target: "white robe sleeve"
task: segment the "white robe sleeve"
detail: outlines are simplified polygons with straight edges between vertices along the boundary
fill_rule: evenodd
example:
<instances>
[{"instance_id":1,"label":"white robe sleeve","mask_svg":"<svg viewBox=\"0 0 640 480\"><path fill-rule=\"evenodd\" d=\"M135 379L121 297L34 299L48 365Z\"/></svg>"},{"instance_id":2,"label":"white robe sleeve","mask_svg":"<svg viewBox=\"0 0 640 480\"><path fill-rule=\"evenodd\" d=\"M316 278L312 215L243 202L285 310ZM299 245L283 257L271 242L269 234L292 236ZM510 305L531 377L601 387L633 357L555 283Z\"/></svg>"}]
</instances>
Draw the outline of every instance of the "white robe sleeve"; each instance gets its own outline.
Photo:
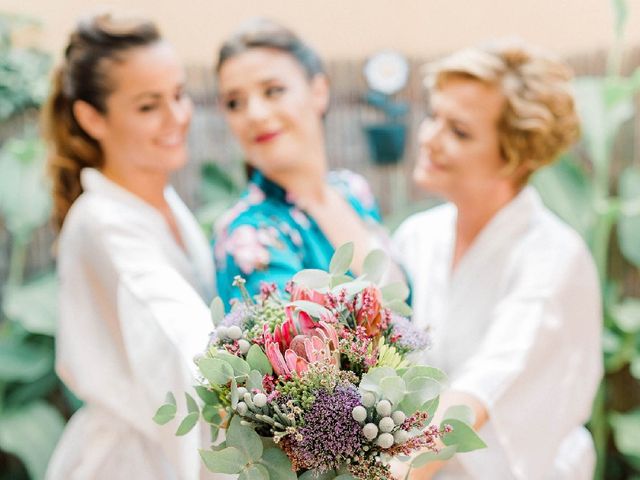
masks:
<instances>
[{"instance_id":1,"label":"white robe sleeve","mask_svg":"<svg viewBox=\"0 0 640 480\"><path fill-rule=\"evenodd\" d=\"M136 399L136 404L120 406L132 420L136 428L155 445L159 445L179 478L198 478L200 469L198 450L201 445L199 427L184 437L175 437L176 420L172 425L159 426L151 419L155 412L163 403L167 392L172 391L178 400L179 412L185 412L184 392L194 393L195 375L194 355L204 351L212 327L208 308L193 288L170 264L146 231L130 225L110 226L101 231L101 244L103 251L96 251L94 255L105 255L105 261L112 262L117 283L117 320L133 385L136 390L131 396Z\"/></svg>"},{"instance_id":2,"label":"white robe sleeve","mask_svg":"<svg viewBox=\"0 0 640 480\"><path fill-rule=\"evenodd\" d=\"M510 474L516 479L537 479L549 472L562 442L576 426L586 422L590 416L591 404L602 373L600 342L601 308L597 278L592 262L587 252L581 249L571 257L556 263L554 272L549 275L541 274L534 258L521 264L510 278L506 293L495 307L490 328L479 350L452 377L451 389L472 394L484 403L489 413L488 427L493 430L505 454ZM468 471L482 472L481 458L471 453L457 456Z\"/></svg>"}]
</instances>

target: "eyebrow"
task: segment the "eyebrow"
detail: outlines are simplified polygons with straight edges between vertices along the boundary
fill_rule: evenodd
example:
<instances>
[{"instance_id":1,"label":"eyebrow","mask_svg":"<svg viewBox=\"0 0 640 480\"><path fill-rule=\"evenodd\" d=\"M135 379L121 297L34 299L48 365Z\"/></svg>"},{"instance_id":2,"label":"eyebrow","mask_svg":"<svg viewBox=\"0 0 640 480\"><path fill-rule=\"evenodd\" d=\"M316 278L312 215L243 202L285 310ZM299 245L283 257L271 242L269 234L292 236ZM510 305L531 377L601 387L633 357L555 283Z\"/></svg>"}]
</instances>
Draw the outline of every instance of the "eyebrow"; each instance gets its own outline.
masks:
<instances>
[{"instance_id":1,"label":"eyebrow","mask_svg":"<svg viewBox=\"0 0 640 480\"><path fill-rule=\"evenodd\" d=\"M221 91L219 92L219 96L224 97L229 96L236 95L243 89L236 88L225 91ZM260 86L264 86L274 82L282 82L282 80L278 78L274 77L270 77L259 81Z\"/></svg>"}]
</instances>

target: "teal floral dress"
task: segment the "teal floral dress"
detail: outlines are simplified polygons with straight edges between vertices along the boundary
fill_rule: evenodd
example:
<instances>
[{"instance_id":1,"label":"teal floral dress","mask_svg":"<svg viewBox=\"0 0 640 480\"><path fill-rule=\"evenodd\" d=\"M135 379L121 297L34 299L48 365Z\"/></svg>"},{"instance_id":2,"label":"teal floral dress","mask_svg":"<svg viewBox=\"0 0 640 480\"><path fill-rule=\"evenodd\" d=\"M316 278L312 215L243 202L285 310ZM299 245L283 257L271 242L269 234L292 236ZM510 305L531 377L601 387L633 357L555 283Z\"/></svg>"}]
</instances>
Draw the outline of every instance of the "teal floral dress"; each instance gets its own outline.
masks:
<instances>
[{"instance_id":1,"label":"teal floral dress","mask_svg":"<svg viewBox=\"0 0 640 480\"><path fill-rule=\"evenodd\" d=\"M250 294L258 294L262 282L273 283L282 291L294 274L303 269L310 268L328 269L334 248L312 218L296 206L283 188L269 180L257 170L252 177L242 197L237 204L224 214L216 224L214 235L214 255L216 264L218 293L227 306L232 298L240 298L240 291L231 285L235 276L239 275L246 279L246 286ZM363 177L346 170L329 172L327 180L347 200L354 210L372 230L384 244L388 238L380 224L380 214L375 200L366 181Z\"/></svg>"}]
</instances>

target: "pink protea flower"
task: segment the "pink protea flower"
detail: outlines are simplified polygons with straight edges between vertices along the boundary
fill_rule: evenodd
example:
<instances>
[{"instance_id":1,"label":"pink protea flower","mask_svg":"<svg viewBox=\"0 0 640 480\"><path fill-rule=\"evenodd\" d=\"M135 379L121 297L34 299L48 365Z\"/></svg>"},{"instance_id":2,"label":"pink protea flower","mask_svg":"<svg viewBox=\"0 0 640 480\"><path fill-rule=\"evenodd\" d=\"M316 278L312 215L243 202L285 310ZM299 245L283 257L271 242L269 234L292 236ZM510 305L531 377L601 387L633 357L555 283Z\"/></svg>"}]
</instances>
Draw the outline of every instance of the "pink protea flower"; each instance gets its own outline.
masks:
<instances>
[{"instance_id":1,"label":"pink protea flower","mask_svg":"<svg viewBox=\"0 0 640 480\"><path fill-rule=\"evenodd\" d=\"M307 370L308 366L308 362L303 358L298 356L293 350L289 349L286 350L284 356L281 351L278 343L274 342L269 339L267 339L265 343L265 352L275 372L279 376L286 375L290 375L294 372L301 374Z\"/></svg>"},{"instance_id":2,"label":"pink protea flower","mask_svg":"<svg viewBox=\"0 0 640 480\"><path fill-rule=\"evenodd\" d=\"M385 318L383 314L382 297L380 290L375 286L372 285L365 288L361 294L361 304L357 310L356 315L356 324L364 327L368 335L372 337L377 337L381 332Z\"/></svg>"},{"instance_id":3,"label":"pink protea flower","mask_svg":"<svg viewBox=\"0 0 640 480\"><path fill-rule=\"evenodd\" d=\"M298 332L292 317L287 315L287 317L284 323L280 325L276 325L273 336L275 341L280 345L282 351L285 351L289 346L294 337L298 334Z\"/></svg>"},{"instance_id":4,"label":"pink protea flower","mask_svg":"<svg viewBox=\"0 0 640 480\"><path fill-rule=\"evenodd\" d=\"M327 303L328 295L319 292L300 285L295 283L293 283L291 287L291 300L292 302L300 300L304 300L313 302L326 307Z\"/></svg>"}]
</instances>

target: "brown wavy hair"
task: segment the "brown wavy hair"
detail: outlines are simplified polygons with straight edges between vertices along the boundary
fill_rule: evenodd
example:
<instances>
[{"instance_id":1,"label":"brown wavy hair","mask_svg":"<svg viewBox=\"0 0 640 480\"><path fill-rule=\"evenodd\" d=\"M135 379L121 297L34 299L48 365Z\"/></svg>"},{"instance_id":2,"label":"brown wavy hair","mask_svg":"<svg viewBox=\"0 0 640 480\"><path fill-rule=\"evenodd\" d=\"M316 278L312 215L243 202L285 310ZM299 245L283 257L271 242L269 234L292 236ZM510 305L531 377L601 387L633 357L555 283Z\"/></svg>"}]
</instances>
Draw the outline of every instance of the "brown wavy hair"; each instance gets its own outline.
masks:
<instances>
[{"instance_id":1,"label":"brown wavy hair","mask_svg":"<svg viewBox=\"0 0 640 480\"><path fill-rule=\"evenodd\" d=\"M122 62L124 53L131 48L151 45L161 40L160 34L156 26L149 20L117 17L107 12L82 19L77 25L64 52L63 62L54 70L51 91L41 115L43 134L48 144L48 173L52 180L53 210L53 222L60 229L70 207L82 192L80 177L81 170L86 167L100 168L104 161L102 151L98 142L82 129L73 112L73 104L79 100L86 102L102 113L107 113L106 99L116 87L109 76L109 67L115 62Z\"/></svg>"},{"instance_id":2,"label":"brown wavy hair","mask_svg":"<svg viewBox=\"0 0 640 480\"><path fill-rule=\"evenodd\" d=\"M571 83L574 74L567 65L549 53L526 44L516 39L505 39L480 47L466 49L427 65L425 83L429 90L436 90L444 85L450 78L466 78L496 87L507 99L498 126L500 148L508 172L521 171L519 181L524 184L531 174L543 166L550 164L579 138L580 126Z\"/></svg>"}]
</instances>

